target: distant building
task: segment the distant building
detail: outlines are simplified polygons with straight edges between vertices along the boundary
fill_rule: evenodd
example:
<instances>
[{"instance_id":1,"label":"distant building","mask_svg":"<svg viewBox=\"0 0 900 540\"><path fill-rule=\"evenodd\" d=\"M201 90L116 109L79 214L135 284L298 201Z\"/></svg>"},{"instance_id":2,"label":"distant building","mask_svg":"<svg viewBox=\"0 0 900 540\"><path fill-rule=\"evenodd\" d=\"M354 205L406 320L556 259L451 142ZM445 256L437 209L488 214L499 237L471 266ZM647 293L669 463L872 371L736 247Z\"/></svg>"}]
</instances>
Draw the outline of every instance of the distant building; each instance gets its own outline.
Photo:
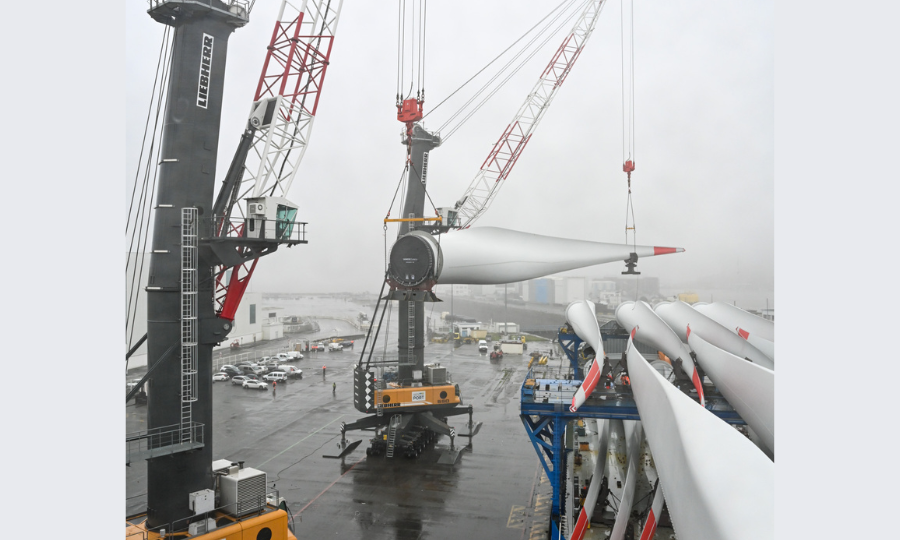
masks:
<instances>
[{"instance_id":1,"label":"distant building","mask_svg":"<svg viewBox=\"0 0 900 540\"><path fill-rule=\"evenodd\" d=\"M693 304L698 302L699 298L698 294L694 293L680 293L676 296L678 300L689 304Z\"/></svg>"},{"instance_id":2,"label":"distant building","mask_svg":"<svg viewBox=\"0 0 900 540\"><path fill-rule=\"evenodd\" d=\"M503 332L516 334L520 332L520 328L517 323L509 322L493 322L490 326L490 332L495 333L503 333Z\"/></svg>"},{"instance_id":3,"label":"distant building","mask_svg":"<svg viewBox=\"0 0 900 540\"><path fill-rule=\"evenodd\" d=\"M467 297L471 295L470 285L462 284L446 284L442 285L436 285L433 290L436 295L442 299L448 298L452 295L453 296Z\"/></svg>"}]
</instances>

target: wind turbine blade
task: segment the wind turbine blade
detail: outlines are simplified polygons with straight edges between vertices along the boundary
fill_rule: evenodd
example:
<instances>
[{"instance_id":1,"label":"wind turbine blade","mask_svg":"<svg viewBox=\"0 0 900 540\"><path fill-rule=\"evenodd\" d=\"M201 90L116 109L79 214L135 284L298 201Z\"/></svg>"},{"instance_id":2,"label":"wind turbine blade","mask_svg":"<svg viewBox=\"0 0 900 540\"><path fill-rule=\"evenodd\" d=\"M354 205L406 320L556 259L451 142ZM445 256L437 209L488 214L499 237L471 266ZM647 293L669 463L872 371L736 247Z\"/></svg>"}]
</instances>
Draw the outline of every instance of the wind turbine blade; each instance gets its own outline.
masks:
<instances>
[{"instance_id":1,"label":"wind turbine blade","mask_svg":"<svg viewBox=\"0 0 900 540\"><path fill-rule=\"evenodd\" d=\"M596 308L593 302L585 300L570 303L565 312L566 320L573 329L578 337L585 341L588 345L594 349L597 358L604 358L605 356L599 324L596 317Z\"/></svg>"},{"instance_id":2,"label":"wind turbine blade","mask_svg":"<svg viewBox=\"0 0 900 540\"><path fill-rule=\"evenodd\" d=\"M745 339L751 345L759 350L774 362L775 352L774 342L765 339L755 334L751 333L740 327L735 328L739 336Z\"/></svg>"},{"instance_id":3,"label":"wind turbine blade","mask_svg":"<svg viewBox=\"0 0 900 540\"><path fill-rule=\"evenodd\" d=\"M765 368L747 361L710 344L696 331L689 330L687 334L689 343L695 352L702 367L728 401L760 438L763 444L774 453L774 371Z\"/></svg>"},{"instance_id":4,"label":"wind turbine blade","mask_svg":"<svg viewBox=\"0 0 900 540\"><path fill-rule=\"evenodd\" d=\"M603 475L605 469L607 454L607 425L605 419L597 419L597 426L599 435L597 460L595 461L592 478L584 503L569 540L582 540L592 517L599 493Z\"/></svg>"},{"instance_id":5,"label":"wind turbine blade","mask_svg":"<svg viewBox=\"0 0 900 540\"><path fill-rule=\"evenodd\" d=\"M735 306L721 302L703 303L694 304L693 308L727 328L741 327L752 335L756 335L766 340L774 342L775 336L774 322L752 314Z\"/></svg>"},{"instance_id":6,"label":"wind turbine blade","mask_svg":"<svg viewBox=\"0 0 900 540\"><path fill-rule=\"evenodd\" d=\"M564 271L628 259L632 252L636 252L639 258L681 252L684 248L674 248L593 242L546 236L492 227L481 227L454 231L440 235L440 244L443 255L443 266L438 280L438 284L504 284L536 278Z\"/></svg>"},{"instance_id":7,"label":"wind turbine blade","mask_svg":"<svg viewBox=\"0 0 900 540\"><path fill-rule=\"evenodd\" d=\"M652 502L651 507L641 533L640 540L650 540L654 537L664 502L663 490L658 485Z\"/></svg>"},{"instance_id":8,"label":"wind turbine blade","mask_svg":"<svg viewBox=\"0 0 900 540\"><path fill-rule=\"evenodd\" d=\"M595 306L593 302L585 300L571 303L566 309L566 320L580 338L595 350L595 357L584 380L574 396L570 408L570 412L575 412L591 394L598 383L605 354L598 322L596 316Z\"/></svg>"},{"instance_id":9,"label":"wind turbine blade","mask_svg":"<svg viewBox=\"0 0 900 540\"><path fill-rule=\"evenodd\" d=\"M609 540L623 540L631 513L635 489L638 479L637 462L643 436L641 422L633 421L626 425L626 431L631 432L627 435L628 451L628 457L626 478L623 496L619 504L613 528Z\"/></svg>"},{"instance_id":10,"label":"wind turbine blade","mask_svg":"<svg viewBox=\"0 0 900 540\"><path fill-rule=\"evenodd\" d=\"M689 350L674 331L644 302L623 302L618 306L615 313L618 324L631 333L632 337L647 343L661 351L673 361L673 367L680 362L681 367L692 382L698 394L701 404L705 404L702 382L691 358Z\"/></svg>"},{"instance_id":11,"label":"wind turbine blade","mask_svg":"<svg viewBox=\"0 0 900 540\"><path fill-rule=\"evenodd\" d=\"M692 331L698 332L708 342L740 358L746 358L768 369L774 370L774 362L768 357L739 336L703 314L681 301L662 303L656 306L655 310L659 317L669 325L683 341L687 340L686 330L689 325Z\"/></svg>"},{"instance_id":12,"label":"wind turbine blade","mask_svg":"<svg viewBox=\"0 0 900 540\"><path fill-rule=\"evenodd\" d=\"M645 434L649 442L676 533L680 540L755 540L774 537L774 464L751 441L668 383L646 361L629 341L627 352L627 363L635 399Z\"/></svg>"}]
</instances>

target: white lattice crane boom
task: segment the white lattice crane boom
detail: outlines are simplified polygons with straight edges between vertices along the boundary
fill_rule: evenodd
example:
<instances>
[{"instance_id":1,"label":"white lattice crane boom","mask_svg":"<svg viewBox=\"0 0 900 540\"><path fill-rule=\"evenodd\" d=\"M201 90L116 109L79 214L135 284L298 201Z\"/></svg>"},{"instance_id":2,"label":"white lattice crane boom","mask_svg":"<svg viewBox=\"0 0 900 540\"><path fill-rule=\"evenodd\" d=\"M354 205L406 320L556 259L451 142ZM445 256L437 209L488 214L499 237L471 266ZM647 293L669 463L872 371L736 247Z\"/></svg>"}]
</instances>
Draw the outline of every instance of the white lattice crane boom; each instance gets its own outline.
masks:
<instances>
[{"instance_id":1,"label":"white lattice crane boom","mask_svg":"<svg viewBox=\"0 0 900 540\"><path fill-rule=\"evenodd\" d=\"M587 5L562 43L530 93L489 154L463 196L456 204L459 219L458 228L467 228L487 210L524 149L581 52L593 31L606 0L593 0Z\"/></svg>"},{"instance_id":2,"label":"white lattice crane boom","mask_svg":"<svg viewBox=\"0 0 900 540\"><path fill-rule=\"evenodd\" d=\"M308 144L340 14L343 0L305 0L299 4L283 0L254 99L256 105L262 100L275 100L275 112L266 129L258 129L254 135L253 147L247 158L239 198L267 196L286 197Z\"/></svg>"}]
</instances>

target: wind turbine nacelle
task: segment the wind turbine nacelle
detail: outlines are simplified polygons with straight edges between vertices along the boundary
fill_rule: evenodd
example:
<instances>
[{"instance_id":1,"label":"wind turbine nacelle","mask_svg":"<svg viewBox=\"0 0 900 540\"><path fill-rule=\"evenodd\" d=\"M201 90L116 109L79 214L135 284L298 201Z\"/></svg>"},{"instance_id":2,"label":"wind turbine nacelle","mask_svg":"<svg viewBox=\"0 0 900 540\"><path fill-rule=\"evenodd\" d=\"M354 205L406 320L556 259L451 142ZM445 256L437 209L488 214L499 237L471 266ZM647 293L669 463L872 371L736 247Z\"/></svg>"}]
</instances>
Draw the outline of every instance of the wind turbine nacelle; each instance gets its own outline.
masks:
<instances>
[{"instance_id":1,"label":"wind turbine nacelle","mask_svg":"<svg viewBox=\"0 0 900 540\"><path fill-rule=\"evenodd\" d=\"M440 246L433 236L423 231L413 231L403 236L397 240L391 249L388 271L388 279L393 287L403 289L421 289L430 290L440 276L443 265L443 256Z\"/></svg>"}]
</instances>

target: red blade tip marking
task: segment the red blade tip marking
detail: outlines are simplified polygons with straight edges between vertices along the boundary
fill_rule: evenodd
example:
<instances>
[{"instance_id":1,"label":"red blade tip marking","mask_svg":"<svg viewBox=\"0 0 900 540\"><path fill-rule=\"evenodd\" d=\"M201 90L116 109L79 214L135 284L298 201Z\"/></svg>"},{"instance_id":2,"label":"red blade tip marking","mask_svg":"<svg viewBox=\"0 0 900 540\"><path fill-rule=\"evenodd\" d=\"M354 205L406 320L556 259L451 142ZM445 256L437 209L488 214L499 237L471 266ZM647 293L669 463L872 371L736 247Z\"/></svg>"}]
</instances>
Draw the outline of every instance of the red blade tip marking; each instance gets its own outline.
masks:
<instances>
[{"instance_id":1,"label":"red blade tip marking","mask_svg":"<svg viewBox=\"0 0 900 540\"><path fill-rule=\"evenodd\" d=\"M684 248L659 247L654 247L654 255L662 255L667 254L685 252Z\"/></svg>"}]
</instances>

